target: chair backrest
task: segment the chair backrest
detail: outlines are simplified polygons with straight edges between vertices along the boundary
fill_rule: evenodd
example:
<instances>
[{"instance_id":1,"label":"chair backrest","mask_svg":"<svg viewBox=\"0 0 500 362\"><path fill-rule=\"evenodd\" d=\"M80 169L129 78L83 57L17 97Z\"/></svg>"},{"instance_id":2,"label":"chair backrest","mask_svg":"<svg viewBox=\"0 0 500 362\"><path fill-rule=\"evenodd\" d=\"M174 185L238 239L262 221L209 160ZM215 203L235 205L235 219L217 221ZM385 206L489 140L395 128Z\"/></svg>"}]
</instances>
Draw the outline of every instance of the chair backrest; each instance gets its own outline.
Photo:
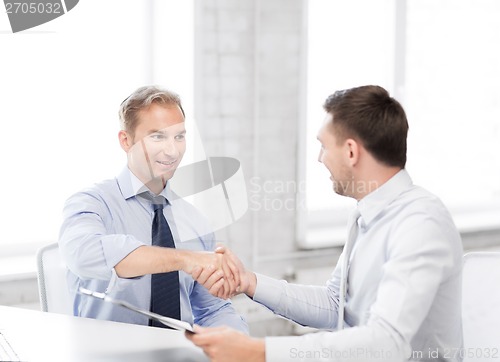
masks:
<instances>
[{"instance_id":1,"label":"chair backrest","mask_svg":"<svg viewBox=\"0 0 500 362\"><path fill-rule=\"evenodd\" d=\"M469 362L491 361L500 357L500 252L471 252L464 255L462 302L462 307L464 342L464 349L463 354L464 362Z\"/></svg>"},{"instance_id":2,"label":"chair backrest","mask_svg":"<svg viewBox=\"0 0 500 362\"><path fill-rule=\"evenodd\" d=\"M66 278L67 267L59 252L58 244L54 243L40 248L37 252L37 273L41 307L42 311L72 315L72 304Z\"/></svg>"}]
</instances>

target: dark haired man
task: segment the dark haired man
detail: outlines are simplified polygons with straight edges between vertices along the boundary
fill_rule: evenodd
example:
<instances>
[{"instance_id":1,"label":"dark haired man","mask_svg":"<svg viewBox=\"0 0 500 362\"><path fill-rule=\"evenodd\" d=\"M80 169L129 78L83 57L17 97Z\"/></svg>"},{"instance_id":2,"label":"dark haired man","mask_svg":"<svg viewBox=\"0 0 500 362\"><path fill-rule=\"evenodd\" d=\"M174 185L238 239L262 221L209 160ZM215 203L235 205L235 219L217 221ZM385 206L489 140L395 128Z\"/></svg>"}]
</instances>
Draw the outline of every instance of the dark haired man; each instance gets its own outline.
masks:
<instances>
[{"instance_id":1,"label":"dark haired man","mask_svg":"<svg viewBox=\"0 0 500 362\"><path fill-rule=\"evenodd\" d=\"M358 200L357 207L351 219L348 239L334 271L325 286L294 285L245 270L240 261L228 250L224 251L240 268L241 282L239 290L276 313L297 322L323 331L303 336L252 338L226 328L197 328L198 333L188 337L215 361L306 361L310 360L341 361L459 361L462 342L461 315L461 281L462 247L460 236L447 209L437 197L414 184L405 169L408 124L404 110L382 87L364 86L337 92L329 97L323 105L327 115L317 137L321 145L319 160L330 171L334 192ZM192 275L208 288L217 283L217 277L202 268L195 268Z\"/></svg>"}]
</instances>

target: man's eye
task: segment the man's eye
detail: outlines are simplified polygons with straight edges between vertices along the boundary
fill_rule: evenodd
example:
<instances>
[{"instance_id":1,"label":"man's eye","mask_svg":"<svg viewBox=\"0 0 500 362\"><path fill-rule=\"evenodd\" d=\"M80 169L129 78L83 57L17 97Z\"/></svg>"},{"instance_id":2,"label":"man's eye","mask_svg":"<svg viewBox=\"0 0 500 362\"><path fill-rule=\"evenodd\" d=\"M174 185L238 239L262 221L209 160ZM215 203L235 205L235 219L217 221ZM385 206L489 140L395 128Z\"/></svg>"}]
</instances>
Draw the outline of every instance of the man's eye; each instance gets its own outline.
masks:
<instances>
[{"instance_id":1,"label":"man's eye","mask_svg":"<svg viewBox=\"0 0 500 362\"><path fill-rule=\"evenodd\" d=\"M176 135L175 138L177 140L184 140L185 138L185 134L178 134L180 135Z\"/></svg>"},{"instance_id":2,"label":"man's eye","mask_svg":"<svg viewBox=\"0 0 500 362\"><path fill-rule=\"evenodd\" d=\"M151 139L156 141L160 141L164 139L164 135L160 134L151 134L150 137Z\"/></svg>"}]
</instances>

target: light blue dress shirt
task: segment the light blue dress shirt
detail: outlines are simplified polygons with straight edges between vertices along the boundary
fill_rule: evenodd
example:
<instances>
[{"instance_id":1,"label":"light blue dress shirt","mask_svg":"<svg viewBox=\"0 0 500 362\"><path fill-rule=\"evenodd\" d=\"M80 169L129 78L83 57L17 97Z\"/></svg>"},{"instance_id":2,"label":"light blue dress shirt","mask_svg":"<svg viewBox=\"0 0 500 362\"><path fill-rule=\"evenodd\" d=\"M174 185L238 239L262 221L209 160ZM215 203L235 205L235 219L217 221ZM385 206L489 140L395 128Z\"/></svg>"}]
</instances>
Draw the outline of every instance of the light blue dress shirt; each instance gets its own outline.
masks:
<instances>
[{"instance_id":1,"label":"light blue dress shirt","mask_svg":"<svg viewBox=\"0 0 500 362\"><path fill-rule=\"evenodd\" d=\"M300 286L258 275L254 300L263 304L276 313L296 321L301 324L329 331L294 337L266 337L266 361L357 361L460 361L462 356L461 297L462 243L458 232L448 211L438 198L421 188L413 185L406 170L402 170L385 184L359 201L358 235L350 258L348 276L348 286L344 319L346 328L340 331L331 331L337 327L340 277L340 267L344 254L340 256L338 264L325 286Z\"/></svg>"},{"instance_id":2,"label":"light blue dress shirt","mask_svg":"<svg viewBox=\"0 0 500 362\"><path fill-rule=\"evenodd\" d=\"M147 325L149 319L123 308L75 293L80 286L98 292L104 292L115 298L127 301L140 308L149 310L151 291L151 275L128 279L117 277L114 266L131 252L142 245L151 245L151 227L154 213L150 201L138 195L148 189L126 167L117 178L104 181L71 196L65 203L59 241L60 249L69 269L67 276L69 288L74 300L73 307L74 315L92 318ZM181 319L191 324L195 323L204 326L216 326L227 325L248 334L247 323L235 311L230 302L214 297L201 285L194 281L189 274L179 270L180 287ZM164 209L164 214L170 226L177 249L212 251L215 246L214 236L205 218L189 203L176 197L167 185L161 194L171 202Z\"/></svg>"}]
</instances>

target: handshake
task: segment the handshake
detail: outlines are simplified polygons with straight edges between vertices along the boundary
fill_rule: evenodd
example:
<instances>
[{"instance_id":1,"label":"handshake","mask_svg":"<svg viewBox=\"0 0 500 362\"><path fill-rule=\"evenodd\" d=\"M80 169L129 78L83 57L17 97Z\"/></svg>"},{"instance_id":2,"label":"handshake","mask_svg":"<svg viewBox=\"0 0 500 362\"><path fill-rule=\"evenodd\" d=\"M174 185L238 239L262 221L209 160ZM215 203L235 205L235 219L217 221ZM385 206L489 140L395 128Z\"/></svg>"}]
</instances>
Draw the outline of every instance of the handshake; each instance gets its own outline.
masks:
<instances>
[{"instance_id":1,"label":"handshake","mask_svg":"<svg viewBox=\"0 0 500 362\"><path fill-rule=\"evenodd\" d=\"M224 246L218 246L214 253L197 253L196 259L191 263L192 267L185 271L192 275L194 280L205 287L212 295L223 299L227 299L243 292L252 298L254 294L256 285L256 277L253 272L246 270L244 266L237 256Z\"/></svg>"}]
</instances>

